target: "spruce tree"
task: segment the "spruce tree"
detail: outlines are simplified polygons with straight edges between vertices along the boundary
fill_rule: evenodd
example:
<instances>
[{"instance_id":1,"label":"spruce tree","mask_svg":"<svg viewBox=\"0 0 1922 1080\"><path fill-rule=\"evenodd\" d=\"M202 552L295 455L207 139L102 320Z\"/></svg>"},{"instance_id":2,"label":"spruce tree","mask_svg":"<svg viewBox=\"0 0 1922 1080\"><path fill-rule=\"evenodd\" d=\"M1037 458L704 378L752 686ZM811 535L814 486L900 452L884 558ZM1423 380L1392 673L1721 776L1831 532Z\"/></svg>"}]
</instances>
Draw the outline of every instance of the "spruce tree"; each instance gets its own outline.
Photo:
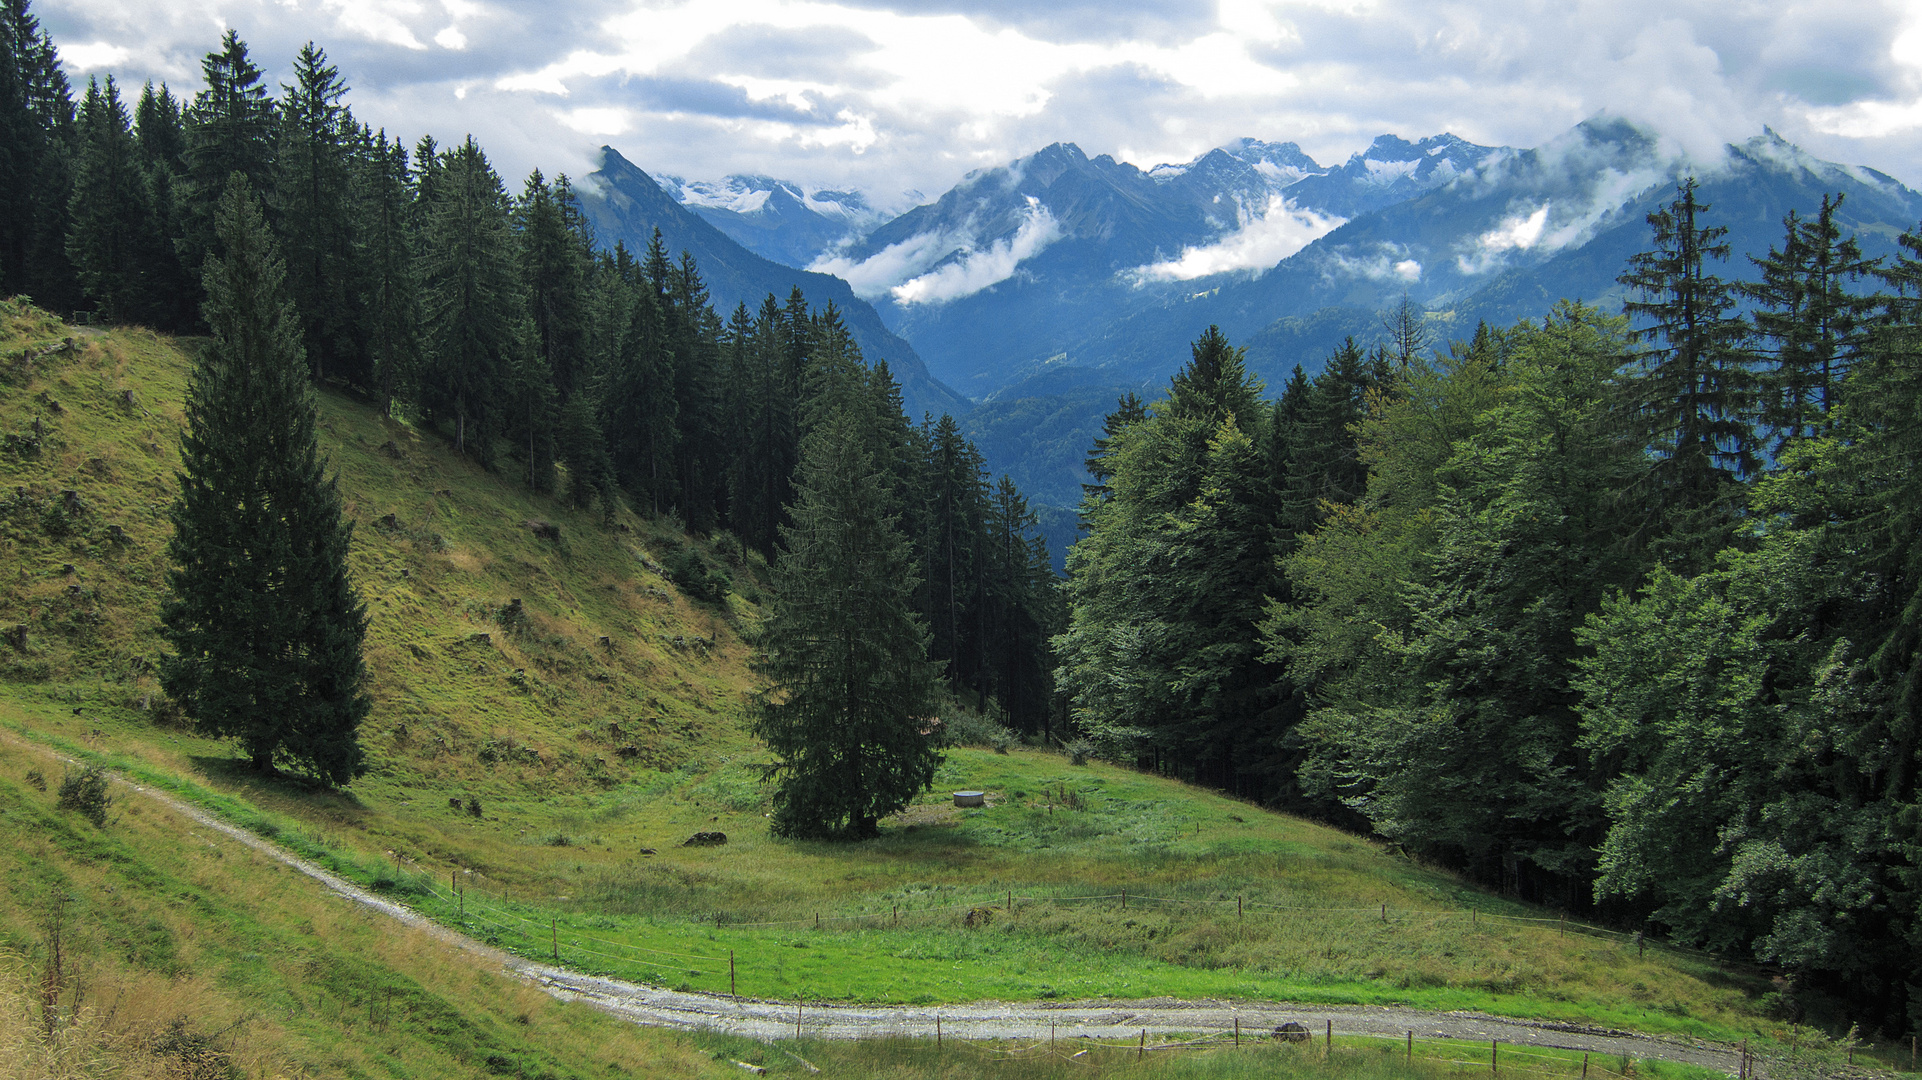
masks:
<instances>
[{"instance_id":1,"label":"spruce tree","mask_svg":"<svg viewBox=\"0 0 1922 1080\"><path fill-rule=\"evenodd\" d=\"M288 289L301 319L309 363L317 380L332 377L353 384L367 385L373 376L356 332L363 321L358 310L368 292L360 280L352 179L357 126L341 100L348 88L322 50L309 41L294 60L295 84L283 86L275 164L274 207L288 265Z\"/></svg>"},{"instance_id":2,"label":"spruce tree","mask_svg":"<svg viewBox=\"0 0 1922 1080\"><path fill-rule=\"evenodd\" d=\"M1732 485L1758 468L1755 425L1759 404L1753 360L1746 347L1747 328L1735 313L1733 289L1710 269L1710 262L1729 258L1726 228L1701 223L1709 207L1696 201L1694 179L1680 184L1676 200L1649 215L1654 249L1634 256L1618 281L1642 298L1623 305L1637 325L1633 337L1648 344L1634 359L1625 379L1626 405L1655 459L1640 509L1649 530L1668 534L1664 546L1679 566L1704 566L1728 537L1728 523L1739 502Z\"/></svg>"},{"instance_id":3,"label":"spruce tree","mask_svg":"<svg viewBox=\"0 0 1922 1080\"><path fill-rule=\"evenodd\" d=\"M29 294L42 308L69 312L81 301L79 284L66 254L75 120L71 90L52 39L39 25L27 0L0 0L0 289L4 295Z\"/></svg>"},{"instance_id":4,"label":"spruce tree","mask_svg":"<svg viewBox=\"0 0 1922 1080\"><path fill-rule=\"evenodd\" d=\"M466 453L470 445L482 463L491 465L495 438L504 432L510 411L509 393L516 362L526 344L525 300L520 288L509 198L476 142L470 137L458 147L439 156L424 145L425 156L417 158L426 226L418 255L426 347L416 401L431 418L452 420L457 449Z\"/></svg>"},{"instance_id":5,"label":"spruce tree","mask_svg":"<svg viewBox=\"0 0 1922 1080\"><path fill-rule=\"evenodd\" d=\"M166 242L159 234L129 117L111 75L103 83L91 79L80 112L80 143L71 208L72 228L67 241L68 254L77 270L88 298L98 305L99 314L115 322L155 324L165 308L164 297L154 287L156 269Z\"/></svg>"},{"instance_id":6,"label":"spruce tree","mask_svg":"<svg viewBox=\"0 0 1922 1080\"><path fill-rule=\"evenodd\" d=\"M170 511L168 593L161 610L162 633L173 651L161 663L162 686L208 734L236 739L256 769L266 774L290 764L329 784L341 785L366 771L356 731L369 710L361 648L368 621L345 566L353 531L316 440L317 406L308 382L296 315L284 292L284 268L249 183L237 173L215 209L216 249L205 270L206 316L213 338L196 363L188 390L179 495Z\"/></svg>"},{"instance_id":7,"label":"spruce tree","mask_svg":"<svg viewBox=\"0 0 1922 1080\"><path fill-rule=\"evenodd\" d=\"M206 54L201 64L207 86L197 94L187 114L182 194L185 211L182 235L178 242L183 263L192 269L202 265L213 244L213 210L234 171L244 174L256 193L273 190L277 116L274 102L262 84L263 72L250 59L246 46L230 28L223 36L219 51Z\"/></svg>"},{"instance_id":8,"label":"spruce tree","mask_svg":"<svg viewBox=\"0 0 1922 1080\"><path fill-rule=\"evenodd\" d=\"M1759 281L1741 286L1742 293L1755 302L1753 325L1772 353L1773 367L1762 374L1760 417L1776 434L1778 455L1789 440L1828 432L1832 409L1840 402L1843 380L1860 354L1879 300L1849 287L1875 272L1879 261L1865 258L1853 237L1844 239L1834 217L1843 196L1825 194L1816 217L1809 221L1792 212L1786 217L1784 245L1762 258L1750 258L1762 275Z\"/></svg>"},{"instance_id":9,"label":"spruce tree","mask_svg":"<svg viewBox=\"0 0 1922 1080\"><path fill-rule=\"evenodd\" d=\"M930 784L941 759L933 729L936 670L927 659L927 631L911 607L915 574L910 546L886 511L885 475L870 451L865 409L844 389L806 440L793 525L782 528L785 551L776 566L777 599L755 665L769 682L754 729L777 757L774 830L784 836L857 838L875 835L880 819L901 809Z\"/></svg>"}]
</instances>

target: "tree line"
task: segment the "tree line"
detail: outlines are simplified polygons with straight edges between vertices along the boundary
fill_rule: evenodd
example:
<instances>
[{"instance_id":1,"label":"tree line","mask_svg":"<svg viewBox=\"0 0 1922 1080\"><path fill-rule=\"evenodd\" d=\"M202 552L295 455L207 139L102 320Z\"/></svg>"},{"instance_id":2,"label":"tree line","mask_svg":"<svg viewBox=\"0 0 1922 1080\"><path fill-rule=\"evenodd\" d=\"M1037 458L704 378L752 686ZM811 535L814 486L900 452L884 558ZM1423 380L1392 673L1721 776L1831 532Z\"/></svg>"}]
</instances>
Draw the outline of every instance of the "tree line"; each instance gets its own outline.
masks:
<instances>
[{"instance_id":1,"label":"tree line","mask_svg":"<svg viewBox=\"0 0 1922 1080\"><path fill-rule=\"evenodd\" d=\"M441 433L463 453L576 507L611 512L618 503L679 519L695 536L725 530L774 561L798 497L795 478L831 372L855 372L875 406L868 413L914 567L913 611L928 629L927 650L953 690L1031 732L1049 725L1053 701L1049 641L1063 616L1033 512L1010 480L991 481L979 452L950 416L910 421L886 361L863 358L833 304L813 308L801 292L718 313L692 256L672 257L656 235L644 251L599 245L568 179L534 172L512 193L472 137L447 147L426 136L411 148L360 122L345 102L348 86L319 46L302 47L277 97L233 30L202 61L203 84L188 97L148 83L130 108L113 76L90 79L76 102L53 43L22 0L0 0L0 138L0 231L0 288L54 310L196 335L212 329L204 267L223 254L219 208L237 176L260 203L311 382L362 397Z\"/></svg>"},{"instance_id":2,"label":"tree line","mask_svg":"<svg viewBox=\"0 0 1922 1080\"><path fill-rule=\"evenodd\" d=\"M1212 329L1157 403L1123 399L1090 457L1085 538L1070 553L1070 626L1056 642L1073 719L1118 756L1367 827L1408 851L1530 899L1593 911L1734 956L1771 963L1850 1000L1890 1033L1922 1023L1922 816L1917 784L1922 758L1922 226L1902 237L1895 257L1869 260L1838 224L1839 195L1785 221L1781 244L1754 259L1755 281L1735 285L1717 271L1731 253L1690 180L1650 219L1652 244L1620 276L1631 297L1620 315L1565 301L1544 317L1428 350L1418 319L1369 355L1349 341L1312 380L1299 370L1273 401Z\"/></svg>"}]
</instances>

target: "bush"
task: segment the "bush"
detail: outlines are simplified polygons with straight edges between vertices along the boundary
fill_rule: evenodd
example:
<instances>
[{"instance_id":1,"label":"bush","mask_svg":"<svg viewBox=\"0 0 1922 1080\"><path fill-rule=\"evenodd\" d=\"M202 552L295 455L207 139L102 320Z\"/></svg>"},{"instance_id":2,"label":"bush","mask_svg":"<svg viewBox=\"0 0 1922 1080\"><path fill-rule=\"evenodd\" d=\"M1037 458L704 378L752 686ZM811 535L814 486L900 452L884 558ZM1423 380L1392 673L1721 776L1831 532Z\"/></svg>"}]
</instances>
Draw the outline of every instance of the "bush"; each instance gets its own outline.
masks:
<instances>
[{"instance_id":1,"label":"bush","mask_svg":"<svg viewBox=\"0 0 1922 1080\"><path fill-rule=\"evenodd\" d=\"M957 704L944 707L941 712L943 739L944 745L989 748L1005 754L1015 741L1014 733L991 717L966 708Z\"/></svg>"},{"instance_id":2,"label":"bush","mask_svg":"<svg viewBox=\"0 0 1922 1080\"><path fill-rule=\"evenodd\" d=\"M1063 744L1069 758L1071 765L1081 766L1086 765L1095 753L1096 749L1095 744L1085 738L1076 738Z\"/></svg>"},{"instance_id":3,"label":"bush","mask_svg":"<svg viewBox=\"0 0 1922 1080\"><path fill-rule=\"evenodd\" d=\"M682 594L692 601L710 604L722 603L733 587L732 576L720 568L709 568L697 550L690 546L682 546L664 560L668 578Z\"/></svg>"},{"instance_id":4,"label":"bush","mask_svg":"<svg viewBox=\"0 0 1922 1080\"><path fill-rule=\"evenodd\" d=\"M60 809L77 811L87 818L97 827L104 827L107 813L111 801L108 795L108 775L100 766L91 766L78 773L66 772L58 792L57 804Z\"/></svg>"}]
</instances>

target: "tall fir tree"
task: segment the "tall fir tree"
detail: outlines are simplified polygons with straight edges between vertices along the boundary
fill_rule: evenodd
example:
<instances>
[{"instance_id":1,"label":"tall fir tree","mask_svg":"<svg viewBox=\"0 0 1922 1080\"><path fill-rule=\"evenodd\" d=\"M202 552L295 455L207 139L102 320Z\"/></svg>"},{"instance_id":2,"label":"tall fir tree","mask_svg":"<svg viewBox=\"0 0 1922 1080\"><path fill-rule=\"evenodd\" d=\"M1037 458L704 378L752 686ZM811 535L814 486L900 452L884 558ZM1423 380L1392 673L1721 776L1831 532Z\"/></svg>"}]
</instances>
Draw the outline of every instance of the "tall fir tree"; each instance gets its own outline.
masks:
<instances>
[{"instance_id":1,"label":"tall fir tree","mask_svg":"<svg viewBox=\"0 0 1922 1080\"><path fill-rule=\"evenodd\" d=\"M1728 259L1727 229L1703 222L1709 206L1698 202L1693 177L1679 185L1676 199L1648 216L1654 248L1634 256L1618 281L1639 297L1623 305L1634 322L1634 338L1646 346L1634 358L1623 381L1626 411L1640 427L1655 460L1636 511L1649 531L1667 534L1661 547L1677 567L1700 568L1723 546L1740 503L1739 481L1758 469L1756 421L1760 402L1746 325L1736 313L1733 287L1712 271L1711 262Z\"/></svg>"},{"instance_id":2,"label":"tall fir tree","mask_svg":"<svg viewBox=\"0 0 1922 1080\"><path fill-rule=\"evenodd\" d=\"M1776 436L1775 452L1779 454L1789 440L1827 433L1848 372L1862 352L1879 301L1859 288L1878 269L1878 261L1864 257L1854 237L1843 237L1835 218L1843 196L1825 194L1816 217L1804 220L1792 211L1786 218L1784 244L1761 258L1750 258L1761 274L1758 281L1741 285L1741 293L1754 302L1751 318L1773 364L1761 374L1759 418Z\"/></svg>"},{"instance_id":3,"label":"tall fir tree","mask_svg":"<svg viewBox=\"0 0 1922 1080\"><path fill-rule=\"evenodd\" d=\"M275 104L262 80L264 75L232 28L223 35L219 50L206 55L201 62L205 85L196 95L187 115L181 199L184 211L179 246L182 263L192 271L201 267L213 244L214 210L233 172L242 173L256 192L273 191L277 125Z\"/></svg>"},{"instance_id":4,"label":"tall fir tree","mask_svg":"<svg viewBox=\"0 0 1922 1080\"><path fill-rule=\"evenodd\" d=\"M183 106L164 83L157 90L150 81L144 86L134 114L134 128L156 235L165 241L151 254L148 274L158 310L152 317L157 328L183 333L198 326L199 317L195 308L199 274L182 263L176 240L182 232L181 171L186 143Z\"/></svg>"},{"instance_id":5,"label":"tall fir tree","mask_svg":"<svg viewBox=\"0 0 1922 1080\"><path fill-rule=\"evenodd\" d=\"M51 37L41 28L27 0L0 0L0 288L7 295L27 294L48 310L71 311L81 303L80 285L67 254L75 133L75 109L70 87Z\"/></svg>"},{"instance_id":6,"label":"tall fir tree","mask_svg":"<svg viewBox=\"0 0 1922 1080\"><path fill-rule=\"evenodd\" d=\"M165 315L165 290L156 286L166 240L160 233L145 172L141 166L130 119L111 75L103 83L91 79L80 112L80 137L71 210L72 228L68 238L68 254L79 274L87 298L96 304L99 315L116 322L155 325Z\"/></svg>"},{"instance_id":7,"label":"tall fir tree","mask_svg":"<svg viewBox=\"0 0 1922 1080\"><path fill-rule=\"evenodd\" d=\"M204 731L237 740L256 769L266 773L290 764L329 784L341 785L366 771L356 732L370 709L362 649L368 618L346 571L352 530L317 440L317 406L300 349L298 319L284 292L284 269L251 186L237 174L215 209L216 250L205 269L206 317L213 338L197 361L188 390L179 495L170 512L168 592L161 609L162 633L173 651L161 663L161 684Z\"/></svg>"},{"instance_id":8,"label":"tall fir tree","mask_svg":"<svg viewBox=\"0 0 1922 1080\"><path fill-rule=\"evenodd\" d=\"M858 403L859 388L841 388L824 410L806 443L792 525L783 528L784 553L775 568L777 596L755 663L769 685L753 727L776 757L773 828L788 836L861 838L876 835L880 819L903 808L930 784L941 759L934 730L936 669L927 659L927 632L911 606L915 573L910 545L886 510L885 474L871 453L867 410Z\"/></svg>"},{"instance_id":9,"label":"tall fir tree","mask_svg":"<svg viewBox=\"0 0 1922 1080\"><path fill-rule=\"evenodd\" d=\"M509 198L477 143L471 137L431 165L421 163L425 226L418 254L426 354L418 382L417 402L431 419L451 421L457 449L491 465L497 439L507 431L515 365L525 347L525 305L520 286Z\"/></svg>"},{"instance_id":10,"label":"tall fir tree","mask_svg":"<svg viewBox=\"0 0 1922 1080\"><path fill-rule=\"evenodd\" d=\"M335 379L367 387L374 379L361 331L365 323L360 310L367 294L357 253L356 227L361 218L354 200L355 155L358 129L342 100L349 89L323 51L310 40L294 58L294 84L282 86L274 170L273 203L288 267L288 290L301 318L308 361L317 380Z\"/></svg>"}]
</instances>

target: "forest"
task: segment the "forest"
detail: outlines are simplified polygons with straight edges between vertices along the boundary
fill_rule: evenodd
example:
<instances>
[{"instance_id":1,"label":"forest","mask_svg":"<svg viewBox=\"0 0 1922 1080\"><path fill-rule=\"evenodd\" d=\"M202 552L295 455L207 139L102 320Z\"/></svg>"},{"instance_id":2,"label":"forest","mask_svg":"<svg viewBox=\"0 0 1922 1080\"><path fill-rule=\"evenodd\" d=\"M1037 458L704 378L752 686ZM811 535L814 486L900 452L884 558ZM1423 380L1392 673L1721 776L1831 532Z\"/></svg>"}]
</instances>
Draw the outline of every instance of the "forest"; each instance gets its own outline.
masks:
<instances>
[{"instance_id":1,"label":"forest","mask_svg":"<svg viewBox=\"0 0 1922 1080\"><path fill-rule=\"evenodd\" d=\"M693 535L724 535L771 561L778 556L806 437L846 379L863 385L862 424L890 478L890 525L912 544L913 603L950 690L1021 730L1040 731L1051 723L1048 641L1062 616L1053 573L1026 499L1006 477L992 484L979 452L950 417L909 419L885 360L864 361L832 304L813 308L801 293L717 313L691 256L598 245L564 175L550 181L537 170L512 194L472 138L444 148L428 136L411 149L358 122L344 102L348 84L311 42L293 61L294 82L272 97L245 44L231 30L203 60L204 86L186 98L147 84L130 110L113 78L91 79L76 101L53 44L21 0L6 0L0 112L8 153L0 156L0 291L79 318L195 335L207 332L200 268L215 249L215 205L236 173L261 200L281 255L313 382L399 411L446 436L471 457L579 508L612 507L615 500L680 520ZM729 583L691 554L675 580L692 598L719 604Z\"/></svg>"},{"instance_id":2,"label":"forest","mask_svg":"<svg viewBox=\"0 0 1922 1080\"><path fill-rule=\"evenodd\" d=\"M1662 932L1727 956L1766 961L1912 1030L1922 1009L1922 809L1917 802L1922 654L1922 227L1903 236L1895 261L1867 261L1838 225L1835 199L1785 222L1780 246L1754 257L1760 279L1737 288L1716 272L1732 254L1687 180L1620 279L1632 298L1618 314L1564 301L1542 318L1429 349L1418 313L1390 312L1385 343L1367 352L1351 341L1312 379L1300 371L1269 401L1227 340L1205 334L1161 401L1121 400L1089 462L1088 537L1070 553L1070 627L1056 642L1072 719L1113 754L1256 798L1330 816L1508 892Z\"/></svg>"},{"instance_id":3,"label":"forest","mask_svg":"<svg viewBox=\"0 0 1922 1080\"><path fill-rule=\"evenodd\" d=\"M885 364L860 358L835 312L797 294L717 313L691 258L597 246L565 179L533 174L512 194L475 143L402 145L354 120L340 74L309 44L278 98L231 31L204 63L205 85L188 98L146 85L130 110L110 76L75 94L23 0L5 0L7 63L0 66L0 288L58 312L197 334L215 201L236 173L264 198L315 382L407 414L478 460L580 507L627 502L781 560L806 438L829 418L878 465L876 528L898 529L917 621L949 687L1029 733L1086 735L1109 757L1376 833L1405 852L1504 890L1789 971L1797 986L1837 993L1894 1030L1922 1027L1922 741L1922 225L1889 261L1863 259L1831 199L1787 219L1774 250L1734 254L1686 180L1620 278L1631 299L1619 313L1565 301L1536 319L1440 341L1448 323L1409 305L1386 315L1383 344L1349 343L1269 397L1233 343L1211 328L1158 400L1123 397L1089 455L1082 537L1058 586L1019 490L995 484L953 418L910 420ZM681 585L713 600L727 584L690 565ZM1760 278L1738 287L1718 273L1732 259L1753 259Z\"/></svg>"}]
</instances>

